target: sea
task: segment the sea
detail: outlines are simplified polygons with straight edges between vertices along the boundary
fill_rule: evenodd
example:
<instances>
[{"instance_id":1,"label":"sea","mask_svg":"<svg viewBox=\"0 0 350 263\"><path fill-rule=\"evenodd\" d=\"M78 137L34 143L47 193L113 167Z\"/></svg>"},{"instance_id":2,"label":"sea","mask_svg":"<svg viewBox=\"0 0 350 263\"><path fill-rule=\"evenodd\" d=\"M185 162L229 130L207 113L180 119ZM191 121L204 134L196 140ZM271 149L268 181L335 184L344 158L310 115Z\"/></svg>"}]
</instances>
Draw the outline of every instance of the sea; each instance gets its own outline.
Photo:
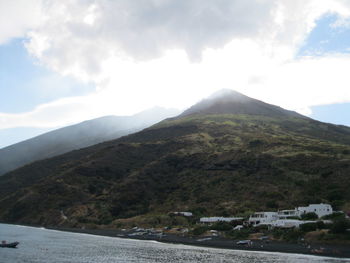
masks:
<instances>
[{"instance_id":1,"label":"sea","mask_svg":"<svg viewBox=\"0 0 350 263\"><path fill-rule=\"evenodd\" d=\"M4 248L0 248L0 263L30 263L34 262L53 263L88 263L137 262L145 262L149 263L154 262L160 263L181 262L220 262L253 263L267 262L276 263L318 263L327 262L331 263L340 262L350 262L350 259L341 259L295 254L245 251L198 247L185 245L160 243L155 241L143 241L91 235L50 230L42 228L38 228L14 225L0 224L0 240L15 241L21 242L17 249Z\"/></svg>"}]
</instances>

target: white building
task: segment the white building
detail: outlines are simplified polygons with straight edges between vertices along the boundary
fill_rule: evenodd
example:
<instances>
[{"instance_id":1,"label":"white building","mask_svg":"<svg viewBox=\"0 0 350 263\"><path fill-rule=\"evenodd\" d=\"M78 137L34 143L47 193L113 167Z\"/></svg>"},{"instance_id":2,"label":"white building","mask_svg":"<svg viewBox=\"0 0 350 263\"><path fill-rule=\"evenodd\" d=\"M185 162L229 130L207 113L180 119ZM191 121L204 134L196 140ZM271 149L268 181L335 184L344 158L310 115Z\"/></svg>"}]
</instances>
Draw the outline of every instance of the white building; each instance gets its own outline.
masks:
<instances>
[{"instance_id":1,"label":"white building","mask_svg":"<svg viewBox=\"0 0 350 263\"><path fill-rule=\"evenodd\" d=\"M319 218L326 215L332 214L333 212L332 206L328 204L324 204L323 203L319 204L310 204L309 206L305 207L299 207L295 209L298 211L299 215L300 216L307 213L316 213Z\"/></svg>"},{"instance_id":2,"label":"white building","mask_svg":"<svg viewBox=\"0 0 350 263\"><path fill-rule=\"evenodd\" d=\"M192 212L172 212L169 214L179 216L189 217L192 217L193 216Z\"/></svg>"},{"instance_id":3,"label":"white building","mask_svg":"<svg viewBox=\"0 0 350 263\"><path fill-rule=\"evenodd\" d=\"M287 219L291 217L299 217L304 214L314 212L312 213L316 213L319 217L321 217L325 215L332 214L333 212L331 205L320 203L322 204L310 204L309 206L305 207L298 207L294 209L288 210L282 210L278 211L278 218L281 219Z\"/></svg>"},{"instance_id":4,"label":"white building","mask_svg":"<svg viewBox=\"0 0 350 263\"><path fill-rule=\"evenodd\" d=\"M248 223L253 226L264 225L269 225L275 227L285 227L283 228L298 227L302 224L314 222L315 221L305 221L290 219L293 217L299 217L307 213L315 213L319 218L326 215L332 214L333 212L332 206L328 204L324 204L311 204L306 207L298 207L294 209L286 210L281 210L277 212L257 212L250 216Z\"/></svg>"},{"instance_id":5,"label":"white building","mask_svg":"<svg viewBox=\"0 0 350 263\"><path fill-rule=\"evenodd\" d=\"M204 217L200 218L200 223L208 223L225 222L241 221L244 219L241 217Z\"/></svg>"},{"instance_id":6,"label":"white building","mask_svg":"<svg viewBox=\"0 0 350 263\"><path fill-rule=\"evenodd\" d=\"M281 210L277 212L278 214L278 218L281 219L287 219L291 217L299 217L299 211L297 209L293 209L291 210Z\"/></svg>"},{"instance_id":7,"label":"white building","mask_svg":"<svg viewBox=\"0 0 350 263\"><path fill-rule=\"evenodd\" d=\"M249 223L250 224L254 226L263 225L270 225L275 221L278 219L278 213L276 212L257 212L255 213L249 217L248 221Z\"/></svg>"}]
</instances>

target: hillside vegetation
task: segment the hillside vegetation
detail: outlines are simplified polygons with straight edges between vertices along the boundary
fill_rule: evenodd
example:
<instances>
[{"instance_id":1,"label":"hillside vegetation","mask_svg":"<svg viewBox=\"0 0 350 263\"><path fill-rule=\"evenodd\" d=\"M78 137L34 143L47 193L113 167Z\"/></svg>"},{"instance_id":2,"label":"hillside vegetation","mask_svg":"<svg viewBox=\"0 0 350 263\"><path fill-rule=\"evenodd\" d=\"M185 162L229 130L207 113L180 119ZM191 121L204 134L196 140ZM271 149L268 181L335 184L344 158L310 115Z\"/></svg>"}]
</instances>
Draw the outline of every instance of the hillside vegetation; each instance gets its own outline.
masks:
<instances>
[{"instance_id":1,"label":"hillside vegetation","mask_svg":"<svg viewBox=\"0 0 350 263\"><path fill-rule=\"evenodd\" d=\"M67 225L71 226L113 224L117 219L163 214L173 211L186 210L199 214L221 216L247 214L252 211L265 210L273 210L321 202L331 203L335 209L350 209L350 192L347 188L350 184L350 128L322 123L305 117L293 116L268 116L249 114L209 114L201 112L166 120L146 130L118 139L56 157L31 164L0 177L0 220L8 222L25 223L45 225Z\"/></svg>"}]
</instances>

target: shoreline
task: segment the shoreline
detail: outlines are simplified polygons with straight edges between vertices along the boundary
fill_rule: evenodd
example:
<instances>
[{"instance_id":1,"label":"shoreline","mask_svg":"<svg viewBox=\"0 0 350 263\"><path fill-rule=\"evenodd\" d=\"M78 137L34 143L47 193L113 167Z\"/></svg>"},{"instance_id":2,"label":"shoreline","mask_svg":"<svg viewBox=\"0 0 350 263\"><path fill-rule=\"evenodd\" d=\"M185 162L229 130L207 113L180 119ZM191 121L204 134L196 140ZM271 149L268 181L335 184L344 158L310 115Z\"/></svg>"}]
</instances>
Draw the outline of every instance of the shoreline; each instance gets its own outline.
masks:
<instances>
[{"instance_id":1,"label":"shoreline","mask_svg":"<svg viewBox=\"0 0 350 263\"><path fill-rule=\"evenodd\" d=\"M44 229L52 230L93 235L136 240L155 241L163 243L188 245L200 247L204 247L235 250L263 252L272 252L309 255L326 257L350 259L350 247L345 245L313 244L307 244L292 243L277 241L271 241L267 242L259 240L252 240L252 246L240 245L235 244L237 240L233 240L221 237L199 237L181 236L173 234L166 234L162 237L158 237L150 235L128 236L136 231L124 231L112 229L82 229L58 227L47 227Z\"/></svg>"}]
</instances>

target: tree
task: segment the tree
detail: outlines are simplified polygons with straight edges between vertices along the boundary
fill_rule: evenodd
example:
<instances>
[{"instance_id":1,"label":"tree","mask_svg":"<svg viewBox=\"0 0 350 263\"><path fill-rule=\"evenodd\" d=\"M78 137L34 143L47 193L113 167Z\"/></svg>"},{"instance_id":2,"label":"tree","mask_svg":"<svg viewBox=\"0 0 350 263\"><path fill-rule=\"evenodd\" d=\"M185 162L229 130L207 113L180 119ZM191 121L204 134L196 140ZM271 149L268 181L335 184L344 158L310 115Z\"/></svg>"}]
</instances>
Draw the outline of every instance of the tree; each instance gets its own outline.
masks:
<instances>
[{"instance_id":1,"label":"tree","mask_svg":"<svg viewBox=\"0 0 350 263\"><path fill-rule=\"evenodd\" d=\"M339 220L335 220L330 229L330 233L331 232L335 234L342 234L346 232L349 227L350 229L350 221L346 219L337 219Z\"/></svg>"}]
</instances>

